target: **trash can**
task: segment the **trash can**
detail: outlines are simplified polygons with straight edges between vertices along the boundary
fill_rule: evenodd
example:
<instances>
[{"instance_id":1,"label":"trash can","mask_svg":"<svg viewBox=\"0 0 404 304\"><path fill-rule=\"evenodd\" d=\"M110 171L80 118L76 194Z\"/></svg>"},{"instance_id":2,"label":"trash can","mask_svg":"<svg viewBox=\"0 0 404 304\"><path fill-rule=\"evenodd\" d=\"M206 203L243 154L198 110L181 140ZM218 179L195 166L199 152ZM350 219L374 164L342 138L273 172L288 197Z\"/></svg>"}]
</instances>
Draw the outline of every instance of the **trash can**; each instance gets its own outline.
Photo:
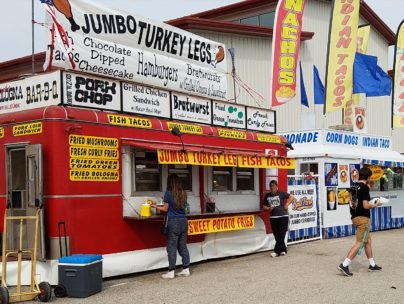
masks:
<instances>
[{"instance_id":1,"label":"trash can","mask_svg":"<svg viewBox=\"0 0 404 304\"><path fill-rule=\"evenodd\" d=\"M59 258L58 271L58 283L57 289L60 294L66 293L64 296L79 298L84 298L101 291L102 289L102 256L93 254L76 254ZM55 296L56 294L56 288L55 290Z\"/></svg>"}]
</instances>

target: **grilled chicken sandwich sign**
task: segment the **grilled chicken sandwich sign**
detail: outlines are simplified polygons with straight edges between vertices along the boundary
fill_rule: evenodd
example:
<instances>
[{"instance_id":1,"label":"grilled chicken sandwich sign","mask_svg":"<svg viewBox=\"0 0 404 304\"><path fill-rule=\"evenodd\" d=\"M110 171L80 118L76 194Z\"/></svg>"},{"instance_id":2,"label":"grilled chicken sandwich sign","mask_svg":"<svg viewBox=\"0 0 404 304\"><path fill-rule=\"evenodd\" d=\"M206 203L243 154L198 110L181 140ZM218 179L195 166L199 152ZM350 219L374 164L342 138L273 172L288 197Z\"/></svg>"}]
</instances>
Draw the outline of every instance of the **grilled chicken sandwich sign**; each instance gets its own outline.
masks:
<instances>
[{"instance_id":1,"label":"grilled chicken sandwich sign","mask_svg":"<svg viewBox=\"0 0 404 304\"><path fill-rule=\"evenodd\" d=\"M137 82L205 97L222 100L227 99L227 83L226 76L227 68L225 46L215 42L163 23L156 22L143 17L104 7L86 0L60 0L56 1L42 0L53 21L53 33L48 54L48 60L52 65L123 80Z\"/></svg>"},{"instance_id":2,"label":"grilled chicken sandwich sign","mask_svg":"<svg viewBox=\"0 0 404 304\"><path fill-rule=\"evenodd\" d=\"M307 1L303 0L279 0L276 11L273 43L272 50L272 80L271 93L272 107L279 106L289 101L295 96L296 82L296 71L302 26L303 11Z\"/></svg>"}]
</instances>

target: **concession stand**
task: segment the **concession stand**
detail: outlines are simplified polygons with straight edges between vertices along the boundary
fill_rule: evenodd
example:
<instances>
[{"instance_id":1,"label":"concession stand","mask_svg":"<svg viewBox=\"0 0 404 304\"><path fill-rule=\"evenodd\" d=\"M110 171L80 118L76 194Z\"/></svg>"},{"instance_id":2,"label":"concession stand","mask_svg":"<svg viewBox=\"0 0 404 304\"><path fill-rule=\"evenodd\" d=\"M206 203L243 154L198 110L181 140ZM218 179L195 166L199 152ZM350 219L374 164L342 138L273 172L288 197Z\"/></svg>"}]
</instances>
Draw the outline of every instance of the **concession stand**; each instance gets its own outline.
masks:
<instances>
[{"instance_id":1,"label":"concession stand","mask_svg":"<svg viewBox=\"0 0 404 304\"><path fill-rule=\"evenodd\" d=\"M371 210L372 216L372 222L371 231L404 227L404 186L403 182L404 168L404 155L392 150L392 141L390 137L377 136L352 132L329 129L319 129L286 133L282 134L295 149L287 154L296 159L296 174L308 176L318 175L319 198L323 236L328 238L352 235L353 231L349 210L349 194L348 190L353 183L358 181L359 169L363 166L369 166L373 173L370 185L370 194L372 198L382 196L390 200L387 205Z\"/></svg>"},{"instance_id":2,"label":"concession stand","mask_svg":"<svg viewBox=\"0 0 404 304\"><path fill-rule=\"evenodd\" d=\"M146 212L141 209L150 202L159 203L164 193L168 175L174 173L179 176L188 195L189 210L189 248L192 262L273 249L274 241L268 219L268 212L262 210L261 199L272 179L278 180L281 189L287 190L287 169L294 169L294 160L287 158L287 142L284 137L275 134L275 112L188 95L141 84L120 81L74 72L54 71L0 85L0 171L2 176L0 186L0 204L2 212L17 215L28 215L35 212L37 203L42 203L38 271L44 280L57 284L57 259L66 254L103 254L103 277L118 275L166 267L166 239L160 232L163 216L154 210ZM12 227L8 230L7 241L11 247L16 245L16 231ZM24 227L24 241L28 246L34 241L28 227ZM29 261L23 263L24 270L29 270Z\"/></svg>"}]
</instances>

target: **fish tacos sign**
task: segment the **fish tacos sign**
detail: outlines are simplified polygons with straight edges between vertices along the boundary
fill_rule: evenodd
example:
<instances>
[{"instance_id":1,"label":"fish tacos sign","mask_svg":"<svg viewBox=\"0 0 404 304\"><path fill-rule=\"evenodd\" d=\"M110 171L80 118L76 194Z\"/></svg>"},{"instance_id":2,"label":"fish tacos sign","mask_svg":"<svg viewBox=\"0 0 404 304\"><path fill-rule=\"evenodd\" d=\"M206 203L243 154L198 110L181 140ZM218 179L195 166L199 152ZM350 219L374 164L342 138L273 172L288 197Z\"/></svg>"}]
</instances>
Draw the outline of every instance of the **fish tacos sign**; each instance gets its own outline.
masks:
<instances>
[{"instance_id":1,"label":"fish tacos sign","mask_svg":"<svg viewBox=\"0 0 404 304\"><path fill-rule=\"evenodd\" d=\"M225 46L215 42L163 23L156 22L143 17L114 10L104 7L86 0L70 0L70 10L66 7L58 7L57 3L52 8L55 13L54 23L60 25L51 41L56 41L48 53L50 62L55 66L66 67L80 71L128 81L132 81L214 99L226 99L227 91L227 81L226 77L227 67ZM64 33L68 40L63 39Z\"/></svg>"}]
</instances>

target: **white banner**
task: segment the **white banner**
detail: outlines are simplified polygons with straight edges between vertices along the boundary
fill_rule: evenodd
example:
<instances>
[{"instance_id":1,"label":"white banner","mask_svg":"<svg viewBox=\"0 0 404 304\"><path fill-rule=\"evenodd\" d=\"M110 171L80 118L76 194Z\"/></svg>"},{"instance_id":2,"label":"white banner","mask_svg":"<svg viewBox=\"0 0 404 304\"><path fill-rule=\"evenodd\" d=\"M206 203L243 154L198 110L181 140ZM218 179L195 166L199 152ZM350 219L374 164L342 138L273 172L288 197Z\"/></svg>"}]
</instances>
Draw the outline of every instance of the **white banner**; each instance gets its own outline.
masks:
<instances>
[{"instance_id":1,"label":"white banner","mask_svg":"<svg viewBox=\"0 0 404 304\"><path fill-rule=\"evenodd\" d=\"M59 71L41 75L39 76L31 77L21 80L0 84L0 114L20 111L52 105L56 105L60 103L60 72Z\"/></svg>"},{"instance_id":2,"label":"white banner","mask_svg":"<svg viewBox=\"0 0 404 304\"><path fill-rule=\"evenodd\" d=\"M316 187L313 183L309 185L292 185L288 186L288 192L297 199L289 205L290 223L290 230L296 230L300 229L307 228L317 227L318 218L317 216L318 212L316 202L317 196Z\"/></svg>"},{"instance_id":3,"label":"white banner","mask_svg":"<svg viewBox=\"0 0 404 304\"><path fill-rule=\"evenodd\" d=\"M123 111L126 112L145 115L149 115L159 117L170 118L170 95L169 91L162 90L155 88L144 86L138 84L128 83L122 83L123 107Z\"/></svg>"},{"instance_id":4,"label":"white banner","mask_svg":"<svg viewBox=\"0 0 404 304\"><path fill-rule=\"evenodd\" d=\"M189 96L172 92L171 110L173 119L188 121L207 124L211 124L211 100Z\"/></svg>"},{"instance_id":5,"label":"white banner","mask_svg":"<svg viewBox=\"0 0 404 304\"><path fill-rule=\"evenodd\" d=\"M108 110L121 111L120 99L121 97L120 82L81 74L76 74L67 72L63 72L63 103L66 105L94 108L102 110Z\"/></svg>"},{"instance_id":6,"label":"white banner","mask_svg":"<svg viewBox=\"0 0 404 304\"><path fill-rule=\"evenodd\" d=\"M261 109L247 107L247 129L249 130L253 130L265 132L275 133L276 131L275 112L270 110L259 110Z\"/></svg>"},{"instance_id":7,"label":"white banner","mask_svg":"<svg viewBox=\"0 0 404 304\"><path fill-rule=\"evenodd\" d=\"M70 12L56 6L56 15L68 38L69 46L65 45L71 58L71 62L61 48L61 39L56 38L55 48L53 52L52 61L53 65L61 67L68 67L72 69L128 81L132 81L201 96L222 100L227 98L227 73L226 50L224 45L212 41L163 23L154 21L143 17L113 10L87 0L70 0Z\"/></svg>"},{"instance_id":8,"label":"white banner","mask_svg":"<svg viewBox=\"0 0 404 304\"><path fill-rule=\"evenodd\" d=\"M222 127L240 128L245 129L246 125L246 110L245 106L241 105L234 104L230 104L219 102L214 101L212 107L213 116L212 123L213 125L224 126Z\"/></svg>"}]
</instances>

